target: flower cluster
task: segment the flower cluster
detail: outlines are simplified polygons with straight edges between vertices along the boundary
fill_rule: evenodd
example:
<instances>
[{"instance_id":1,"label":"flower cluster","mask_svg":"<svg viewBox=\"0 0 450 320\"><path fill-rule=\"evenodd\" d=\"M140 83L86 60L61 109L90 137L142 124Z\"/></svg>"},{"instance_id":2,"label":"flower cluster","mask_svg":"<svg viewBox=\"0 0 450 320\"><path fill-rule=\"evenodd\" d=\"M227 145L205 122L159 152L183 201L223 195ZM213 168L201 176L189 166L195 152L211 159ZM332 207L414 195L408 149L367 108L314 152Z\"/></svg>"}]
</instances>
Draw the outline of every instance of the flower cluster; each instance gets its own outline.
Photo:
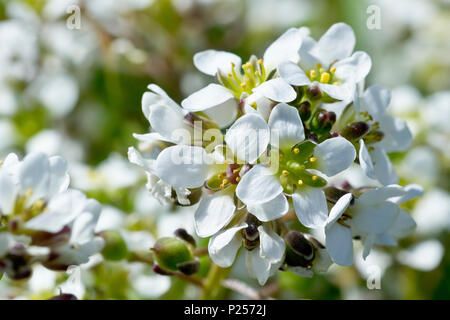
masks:
<instances>
[{"instance_id":1,"label":"flower cluster","mask_svg":"<svg viewBox=\"0 0 450 320\"><path fill-rule=\"evenodd\" d=\"M365 52L354 52L355 37L351 28L342 22L334 25L317 41L310 37L308 28L290 28L267 48L262 58L252 56L245 64L236 54L212 50L203 51L194 55L194 64L201 72L215 77L217 81L190 95L178 105L158 86L151 84L142 99L142 109L151 126L150 133L134 135L140 142L139 151L132 147L128 150L130 161L142 167L148 175L148 189L160 202L197 207L194 215L196 232L201 237L210 237L208 249L211 259L219 266L225 268L232 266L241 247L245 250L249 274L263 284L278 270L288 270L304 276L326 271L332 262L350 266L353 262L353 239L364 243L364 258L368 255L373 245L394 245L415 228L415 222L399 205L423 193L418 185L400 186L387 153L407 149L411 143L411 135L404 121L390 116L386 110L390 102L390 91L378 86L372 86L363 91L363 83L371 68L371 59ZM354 188L345 180L345 172L352 164L360 166L368 177L376 181L376 186ZM325 233L325 245L307 233L308 229ZM304 229L295 231L291 222L297 217ZM344 175L344 181L329 180L337 174Z\"/></svg>"},{"instance_id":2,"label":"flower cluster","mask_svg":"<svg viewBox=\"0 0 450 320\"><path fill-rule=\"evenodd\" d=\"M68 188L70 179L68 173L66 161L59 156L49 157L41 153L31 153L20 161L15 154L9 154L0 166L0 274L6 273L11 279L21 279L28 278L31 274L33 264L40 263L51 270L65 270L72 265L79 265L87 262L92 255L98 252L103 248L104 242L102 238L95 236L95 229L101 210L100 204L95 200L86 198L84 194L79 191Z\"/></svg>"}]
</instances>

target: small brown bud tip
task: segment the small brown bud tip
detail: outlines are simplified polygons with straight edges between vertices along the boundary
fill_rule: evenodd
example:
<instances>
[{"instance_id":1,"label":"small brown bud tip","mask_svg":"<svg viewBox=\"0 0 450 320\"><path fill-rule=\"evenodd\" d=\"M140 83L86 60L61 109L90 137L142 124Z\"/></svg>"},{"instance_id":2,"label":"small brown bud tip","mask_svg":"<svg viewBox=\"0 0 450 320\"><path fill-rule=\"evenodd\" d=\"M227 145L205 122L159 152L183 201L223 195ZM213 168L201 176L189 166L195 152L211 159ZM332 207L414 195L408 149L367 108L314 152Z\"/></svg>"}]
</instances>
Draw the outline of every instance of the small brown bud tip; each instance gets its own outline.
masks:
<instances>
[{"instance_id":1,"label":"small brown bud tip","mask_svg":"<svg viewBox=\"0 0 450 320\"><path fill-rule=\"evenodd\" d=\"M174 234L175 236L189 243L195 247L196 246L196 242L194 238L184 229L182 228L180 228L176 230L175 229Z\"/></svg>"},{"instance_id":2,"label":"small brown bud tip","mask_svg":"<svg viewBox=\"0 0 450 320\"><path fill-rule=\"evenodd\" d=\"M369 132L370 128L369 124L363 121L358 121L360 122L354 122L346 125L344 129L342 130L341 135L347 139L350 140L357 140L361 138Z\"/></svg>"},{"instance_id":3,"label":"small brown bud tip","mask_svg":"<svg viewBox=\"0 0 450 320\"><path fill-rule=\"evenodd\" d=\"M156 263L153 267L153 272L160 275L170 276L174 274L173 273L163 269L158 265Z\"/></svg>"},{"instance_id":4,"label":"small brown bud tip","mask_svg":"<svg viewBox=\"0 0 450 320\"><path fill-rule=\"evenodd\" d=\"M312 100L317 100L321 99L323 95L321 90L318 85L314 84L310 86L309 86L306 91L308 97Z\"/></svg>"},{"instance_id":5,"label":"small brown bud tip","mask_svg":"<svg viewBox=\"0 0 450 320\"><path fill-rule=\"evenodd\" d=\"M303 121L307 121L310 118L311 114L311 106L310 102L306 101L305 101L301 103L298 109L299 110L299 114L301 118Z\"/></svg>"},{"instance_id":6,"label":"small brown bud tip","mask_svg":"<svg viewBox=\"0 0 450 320\"><path fill-rule=\"evenodd\" d=\"M192 275L198 272L200 268L200 264L199 261L191 261L187 262L181 263L177 265L179 271L186 275Z\"/></svg>"},{"instance_id":7,"label":"small brown bud tip","mask_svg":"<svg viewBox=\"0 0 450 320\"><path fill-rule=\"evenodd\" d=\"M285 239L288 244L294 252L304 257L306 259L311 261L314 256L314 249L310 241L307 240L304 234L294 230L290 230L285 236Z\"/></svg>"},{"instance_id":8,"label":"small brown bud tip","mask_svg":"<svg viewBox=\"0 0 450 320\"><path fill-rule=\"evenodd\" d=\"M67 294L62 293L49 299L47 300L78 300L76 296L72 294L66 293Z\"/></svg>"}]
</instances>

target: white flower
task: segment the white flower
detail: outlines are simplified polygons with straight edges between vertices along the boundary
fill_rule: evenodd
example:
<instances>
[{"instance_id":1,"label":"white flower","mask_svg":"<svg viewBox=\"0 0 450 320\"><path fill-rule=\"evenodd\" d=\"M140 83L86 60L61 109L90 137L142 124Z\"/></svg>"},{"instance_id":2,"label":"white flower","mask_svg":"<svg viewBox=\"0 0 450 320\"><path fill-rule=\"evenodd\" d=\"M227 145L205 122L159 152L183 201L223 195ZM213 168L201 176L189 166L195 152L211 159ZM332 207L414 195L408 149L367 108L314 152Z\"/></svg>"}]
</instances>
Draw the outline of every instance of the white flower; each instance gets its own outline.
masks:
<instances>
[{"instance_id":1,"label":"white flower","mask_svg":"<svg viewBox=\"0 0 450 320\"><path fill-rule=\"evenodd\" d=\"M305 138L303 125L296 108L282 103L276 106L270 115L269 122L270 131L278 136L279 140L271 145L271 152L279 159L271 159L279 162L278 168L268 167L262 164L257 164L243 176L236 190L236 194L240 200L246 204L249 211L262 221L266 221L279 218L288 211L288 203L285 194L291 195L296 213L301 223L306 226L312 228L324 227L328 212L325 195L321 188L326 185L326 180L318 175L322 173L328 176L332 176L349 167L356 157L354 147L348 141L341 137L331 138L317 145L311 141L303 142ZM248 121L249 114L239 120Z\"/></svg>"},{"instance_id":2,"label":"white flower","mask_svg":"<svg viewBox=\"0 0 450 320\"><path fill-rule=\"evenodd\" d=\"M346 266L353 264L353 246L352 239L355 237L361 239L364 244L363 258L367 257L373 244L386 245L397 245L396 238L403 238L413 231L416 226L415 222L407 212L399 208L399 204L403 203L422 194L423 190L419 185L409 185L405 187L401 187L397 185L390 185L385 187L370 190L363 193L360 197L356 198L350 193L346 194L339 199L331 210L325 226L326 242L327 249L333 261L338 264Z\"/></svg>"},{"instance_id":3,"label":"white flower","mask_svg":"<svg viewBox=\"0 0 450 320\"><path fill-rule=\"evenodd\" d=\"M290 84L296 86L308 86L312 84L317 84L322 91L326 93L329 97L339 100L346 100L351 99L357 83L363 80L371 69L371 59L366 53L358 51L352 54L355 44L355 36L351 27L343 23L337 23L330 27L328 31L324 34L318 42L309 37L304 39L299 50L299 55L300 59L299 64L292 62L284 62L278 68L279 75Z\"/></svg>"},{"instance_id":4,"label":"white flower","mask_svg":"<svg viewBox=\"0 0 450 320\"><path fill-rule=\"evenodd\" d=\"M24 234L27 239L28 243L20 254L27 254L30 250L39 252L41 262L48 268L61 269L73 264L85 263L91 255L101 250L103 246L103 239L95 237L94 230L100 213L101 207L97 201L89 199L79 191L68 189L69 179L66 161L59 156L49 157L41 153L31 153L20 162L15 154L10 154L0 167L0 215L4 218L6 230L5 234L11 233ZM8 266L8 255L4 263Z\"/></svg>"},{"instance_id":5,"label":"white flower","mask_svg":"<svg viewBox=\"0 0 450 320\"><path fill-rule=\"evenodd\" d=\"M149 122L153 132L146 134L134 134L135 138L141 141L150 142L157 140L174 143L190 144L191 135L187 135L193 133L193 125L186 120L187 111L183 109L167 95L167 93L155 84L151 84L147 87L150 91L144 93L142 100L142 111ZM182 134L177 136L177 132Z\"/></svg>"},{"instance_id":6,"label":"white flower","mask_svg":"<svg viewBox=\"0 0 450 320\"><path fill-rule=\"evenodd\" d=\"M370 132L360 139L359 158L361 166L368 177L377 180L384 185L397 183L398 177L387 155L388 152L399 151L403 151L409 148L412 142L412 136L405 121L391 116L386 111L391 99L391 92L379 86L375 85L368 88L361 97L355 97L355 105L356 117L367 116L372 127Z\"/></svg>"},{"instance_id":7,"label":"white flower","mask_svg":"<svg viewBox=\"0 0 450 320\"><path fill-rule=\"evenodd\" d=\"M267 280L281 265L284 259L285 245L284 239L279 236L273 229L270 223L266 223L257 227L257 232L259 236L259 244L255 247L247 250L246 259L247 267L250 275L258 280L261 285L265 284ZM211 259L218 265L224 268L230 267L233 263L237 253L243 242L243 237L241 233L250 226L246 223L241 224L222 230L211 238L209 242L208 248Z\"/></svg>"},{"instance_id":8,"label":"white flower","mask_svg":"<svg viewBox=\"0 0 450 320\"><path fill-rule=\"evenodd\" d=\"M202 188L206 181L210 180L206 186L216 192L202 197L195 214L196 229L199 236L206 237L213 235L231 221L236 208L234 193L243 173L248 169L248 163L254 163L266 149L269 142L270 135L267 123L259 116L255 114L249 114L237 120L225 135L226 146L219 145L209 155L204 148L193 146L172 146L165 149L159 154L153 165L154 174L167 184L175 188ZM272 219L260 219L264 222Z\"/></svg>"},{"instance_id":9,"label":"white flower","mask_svg":"<svg viewBox=\"0 0 450 320\"><path fill-rule=\"evenodd\" d=\"M288 102L295 99L296 93L290 85L280 78L272 78L276 68L282 61L298 61L298 51L303 39L310 31L306 28L290 28L267 48L262 59L258 60L256 57L252 56L249 62L245 63L242 67L244 74L240 71L242 62L240 57L232 53L222 51L208 50L197 53L194 57L194 65L202 72L212 76L216 76L221 84L210 84L204 88L194 93L182 102L183 108L192 112L202 111L218 123L220 127L225 127L232 123L237 116L239 99L254 95L252 105L258 99L266 102L270 99L279 102Z\"/></svg>"}]
</instances>

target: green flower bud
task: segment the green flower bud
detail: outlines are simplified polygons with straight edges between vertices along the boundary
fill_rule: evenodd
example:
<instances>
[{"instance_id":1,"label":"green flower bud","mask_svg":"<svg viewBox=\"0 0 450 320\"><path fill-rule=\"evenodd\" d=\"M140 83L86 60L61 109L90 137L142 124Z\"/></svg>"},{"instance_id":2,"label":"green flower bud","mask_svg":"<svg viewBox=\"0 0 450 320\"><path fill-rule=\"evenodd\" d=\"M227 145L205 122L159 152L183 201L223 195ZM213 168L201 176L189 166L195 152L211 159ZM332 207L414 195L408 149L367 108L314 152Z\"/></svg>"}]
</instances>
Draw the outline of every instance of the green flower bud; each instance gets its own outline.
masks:
<instances>
[{"instance_id":1,"label":"green flower bud","mask_svg":"<svg viewBox=\"0 0 450 320\"><path fill-rule=\"evenodd\" d=\"M154 252L155 259L157 263L161 268L173 271L177 271L180 264L194 260L193 259L193 255L191 251L188 247L186 242L177 238L165 237L157 240L153 248L150 249Z\"/></svg>"},{"instance_id":2,"label":"green flower bud","mask_svg":"<svg viewBox=\"0 0 450 320\"><path fill-rule=\"evenodd\" d=\"M329 132L336 121L336 115L334 112L321 109L315 115L310 124L310 129L319 134L324 134Z\"/></svg>"},{"instance_id":3,"label":"green flower bud","mask_svg":"<svg viewBox=\"0 0 450 320\"><path fill-rule=\"evenodd\" d=\"M128 253L128 249L126 244L123 238L119 232L115 230L109 230L101 233L105 241L105 245L102 251L103 256L106 260L117 261L124 259Z\"/></svg>"}]
</instances>

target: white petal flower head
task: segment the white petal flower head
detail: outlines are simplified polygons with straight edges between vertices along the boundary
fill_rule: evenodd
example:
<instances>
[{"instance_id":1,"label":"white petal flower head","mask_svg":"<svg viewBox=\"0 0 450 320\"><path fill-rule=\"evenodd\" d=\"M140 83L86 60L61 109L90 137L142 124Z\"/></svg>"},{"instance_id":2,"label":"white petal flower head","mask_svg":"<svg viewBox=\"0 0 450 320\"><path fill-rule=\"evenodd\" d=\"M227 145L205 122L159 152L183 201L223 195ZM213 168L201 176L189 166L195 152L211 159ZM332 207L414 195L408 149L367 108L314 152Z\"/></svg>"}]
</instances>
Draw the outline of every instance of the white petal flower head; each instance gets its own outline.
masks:
<instances>
[{"instance_id":1,"label":"white petal flower head","mask_svg":"<svg viewBox=\"0 0 450 320\"><path fill-rule=\"evenodd\" d=\"M103 240L95 235L94 231L101 209L100 203L87 197L79 191L68 189L69 181L68 169L65 160L57 156L49 157L41 153L31 153L20 161L15 154L10 154L0 166L0 187L2 196L0 198L0 213L7 222L5 231L0 232L0 235L9 232L20 234L25 231L26 237L30 240L25 246L15 247L11 250L20 250L16 254L24 256L24 265L20 267L22 271L17 274L12 273L13 277L27 276L28 265L34 261L39 261L45 266L52 269L61 270L66 268L70 265L79 264L87 262L89 257L103 249ZM27 259L30 252L38 256L32 260ZM7 267L11 262L7 259L3 261Z\"/></svg>"},{"instance_id":2,"label":"white petal flower head","mask_svg":"<svg viewBox=\"0 0 450 320\"><path fill-rule=\"evenodd\" d=\"M371 59L366 53L358 51L352 54L355 44L355 36L351 27L343 23L337 23L330 27L326 33L322 36L318 42L309 37L304 39L299 50L299 55L300 59L299 63L291 62L287 61L279 65L278 69L279 75L290 84L296 86L309 86L313 84L317 84L319 88L331 98L339 100L351 100L356 84L364 79L371 69Z\"/></svg>"},{"instance_id":3,"label":"white petal flower head","mask_svg":"<svg viewBox=\"0 0 450 320\"><path fill-rule=\"evenodd\" d=\"M396 151L403 151L409 148L412 142L412 135L405 121L391 116L387 113L387 109L390 103L391 97L391 92L385 88L375 85L368 88L361 96L356 95L355 100L355 114L354 121L364 121L370 125L370 131L361 138L359 142L359 157L361 166L368 177L377 180L384 185L394 184L398 182L398 177L386 153Z\"/></svg>"},{"instance_id":4,"label":"white petal flower head","mask_svg":"<svg viewBox=\"0 0 450 320\"><path fill-rule=\"evenodd\" d=\"M238 105L241 99L245 101L246 97L256 94L259 99L254 99L249 103L245 102L249 107L260 108L259 103L266 105L268 101L287 102L294 100L297 94L287 82L280 78L274 78L275 69L282 61L290 61L299 62L298 51L302 42L309 32L306 28L293 28L288 30L269 46L264 54L264 59L258 59L253 55L248 62L243 65L241 58L232 53L222 51L208 50L194 54L194 65L202 72L208 75L216 76L220 84L211 84L191 95L182 102L183 108L192 112L201 111L218 123L220 127L226 127L232 123L236 117Z\"/></svg>"},{"instance_id":5,"label":"white petal flower head","mask_svg":"<svg viewBox=\"0 0 450 320\"><path fill-rule=\"evenodd\" d=\"M401 187L397 185L390 185L388 186L374 189L364 192L360 197L356 198L350 193L346 194L339 199L331 210L325 226L326 242L327 249L333 261L338 264L346 266L353 264L353 238L361 239L364 244L363 258L367 257L373 244L388 245L396 245L396 238L401 238L407 235L415 228L415 224L409 214L399 208L399 204L405 202L422 194L423 189L416 185L410 185L405 187Z\"/></svg>"},{"instance_id":6,"label":"white petal flower head","mask_svg":"<svg viewBox=\"0 0 450 320\"><path fill-rule=\"evenodd\" d=\"M272 276L283 263L285 251L285 242L272 228L270 224L262 224L256 228L252 228L252 232L257 234L255 242L247 240L249 225L246 223L241 223L236 226L225 229L213 236L210 240L208 248L211 259L218 265L224 268L229 267L233 264L238 251L243 244L247 248L246 256L246 260L248 271L251 277L256 278L261 285L265 284L270 276Z\"/></svg>"},{"instance_id":7,"label":"white petal flower head","mask_svg":"<svg viewBox=\"0 0 450 320\"><path fill-rule=\"evenodd\" d=\"M243 176L236 190L237 197L247 206L248 210L262 221L280 218L287 212L289 207L286 195L291 195L295 210L301 223L310 228L319 228L324 226L328 213L325 195L321 189L327 183L323 175L332 176L348 168L357 156L352 144L343 138L339 137L329 139L319 144L309 141L304 141L305 137L303 124L296 108L280 102L272 111L268 121L271 132L271 144L270 167L259 163Z\"/></svg>"}]
</instances>

